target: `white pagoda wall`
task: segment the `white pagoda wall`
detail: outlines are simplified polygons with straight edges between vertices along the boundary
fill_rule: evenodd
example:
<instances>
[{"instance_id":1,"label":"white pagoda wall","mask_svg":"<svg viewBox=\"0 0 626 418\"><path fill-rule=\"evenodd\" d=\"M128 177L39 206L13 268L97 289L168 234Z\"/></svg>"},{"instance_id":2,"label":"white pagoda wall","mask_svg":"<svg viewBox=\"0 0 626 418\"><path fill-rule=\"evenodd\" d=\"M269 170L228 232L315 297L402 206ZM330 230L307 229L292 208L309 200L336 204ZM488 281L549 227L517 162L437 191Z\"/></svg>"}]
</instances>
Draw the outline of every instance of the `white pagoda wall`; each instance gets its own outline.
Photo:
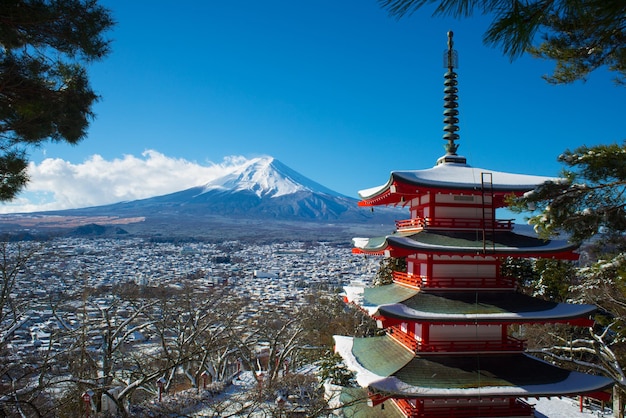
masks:
<instances>
[{"instance_id":1,"label":"white pagoda wall","mask_svg":"<svg viewBox=\"0 0 626 418\"><path fill-rule=\"evenodd\" d=\"M473 219L483 219L483 209L476 207L463 207L443 206L439 206L435 208L435 214L430 216L437 218L450 218ZM492 215L491 211L485 211L485 218L491 219Z\"/></svg>"},{"instance_id":2,"label":"white pagoda wall","mask_svg":"<svg viewBox=\"0 0 626 418\"><path fill-rule=\"evenodd\" d=\"M496 266L487 264L433 264L433 278L441 277L448 278L446 277L460 278L458 277L467 278L471 277L474 278L496 278ZM425 271L426 264L422 264L420 267L420 271Z\"/></svg>"},{"instance_id":3,"label":"white pagoda wall","mask_svg":"<svg viewBox=\"0 0 626 418\"><path fill-rule=\"evenodd\" d=\"M487 195L483 196L477 195L468 195L450 194L446 194L438 193L435 197L435 203L441 203L463 205L472 204L481 205L482 207L483 201L485 205L490 205L492 201L491 196Z\"/></svg>"},{"instance_id":4,"label":"white pagoda wall","mask_svg":"<svg viewBox=\"0 0 626 418\"><path fill-rule=\"evenodd\" d=\"M499 341L502 337L502 325L498 324L493 324L491 325L431 325L429 328L429 341Z\"/></svg>"},{"instance_id":5,"label":"white pagoda wall","mask_svg":"<svg viewBox=\"0 0 626 418\"><path fill-rule=\"evenodd\" d=\"M476 258L473 256L435 256L433 260L432 277L451 278L451 277L466 278L493 278L497 277L497 271L496 260L491 258ZM407 274L418 275L428 277L428 266L429 260L425 254L419 254L419 255L407 257Z\"/></svg>"},{"instance_id":6,"label":"white pagoda wall","mask_svg":"<svg viewBox=\"0 0 626 418\"><path fill-rule=\"evenodd\" d=\"M409 201L411 218L421 217L432 218L452 218L475 219L492 218L493 214L493 210L487 210L483 214L483 202L486 207L490 207L492 203L492 197L489 195L482 196L478 195L469 195L447 194L437 193L434 197L434 208L428 203L431 203L431 195L427 194Z\"/></svg>"}]
</instances>

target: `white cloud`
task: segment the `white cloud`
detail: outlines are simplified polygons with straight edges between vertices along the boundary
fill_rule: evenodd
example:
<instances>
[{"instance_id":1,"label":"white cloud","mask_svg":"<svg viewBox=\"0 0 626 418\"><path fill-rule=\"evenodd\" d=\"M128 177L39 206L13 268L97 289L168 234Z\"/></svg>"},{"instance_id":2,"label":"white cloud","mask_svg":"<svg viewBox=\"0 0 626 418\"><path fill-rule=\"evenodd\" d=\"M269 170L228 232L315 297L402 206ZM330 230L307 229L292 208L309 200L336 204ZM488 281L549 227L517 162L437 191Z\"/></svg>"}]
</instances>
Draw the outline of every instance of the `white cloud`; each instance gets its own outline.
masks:
<instances>
[{"instance_id":1,"label":"white cloud","mask_svg":"<svg viewBox=\"0 0 626 418\"><path fill-rule=\"evenodd\" d=\"M13 201L0 206L0 213L12 213L42 211L87 207L157 196L201 185L221 176L247 161L245 157L237 156L226 157L220 164L210 163L202 165L179 158L172 158L153 150L146 150L140 157L125 155L121 158L108 161L95 154L82 163L76 164L57 158L47 158L39 164L31 163L28 170L30 181L25 191Z\"/></svg>"}]
</instances>

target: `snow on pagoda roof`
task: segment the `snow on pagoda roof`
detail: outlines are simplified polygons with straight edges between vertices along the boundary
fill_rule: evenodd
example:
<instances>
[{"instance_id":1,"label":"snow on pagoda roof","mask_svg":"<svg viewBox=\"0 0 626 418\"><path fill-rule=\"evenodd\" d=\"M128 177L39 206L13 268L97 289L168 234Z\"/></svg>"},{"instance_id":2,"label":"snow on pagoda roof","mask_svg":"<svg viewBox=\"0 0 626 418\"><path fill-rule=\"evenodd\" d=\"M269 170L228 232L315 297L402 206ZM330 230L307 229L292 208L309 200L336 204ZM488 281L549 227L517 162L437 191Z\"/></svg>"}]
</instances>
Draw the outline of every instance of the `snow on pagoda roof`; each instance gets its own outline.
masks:
<instances>
[{"instance_id":1,"label":"snow on pagoda roof","mask_svg":"<svg viewBox=\"0 0 626 418\"><path fill-rule=\"evenodd\" d=\"M390 304L400 302L409 299L417 294L419 290L395 284L388 285L380 286L368 288L360 286L348 286L344 287L345 296L348 302L353 303L365 310L372 316L382 304Z\"/></svg>"},{"instance_id":2,"label":"snow on pagoda roof","mask_svg":"<svg viewBox=\"0 0 626 418\"><path fill-rule=\"evenodd\" d=\"M379 305L375 311L365 292L363 302L374 312L385 317L413 320L445 322L465 321L498 322L558 321L589 317L597 309L594 305L582 304L572 304L551 302L525 295L512 290L510 291L466 291L462 292L448 291L420 291L410 298L394 303Z\"/></svg>"},{"instance_id":3,"label":"snow on pagoda roof","mask_svg":"<svg viewBox=\"0 0 626 418\"><path fill-rule=\"evenodd\" d=\"M383 193L390 189L395 182L427 188L440 189L475 190L482 190L482 173L490 173L493 191L516 192L523 192L532 190L537 186L548 181L558 182L563 179L551 177L500 172L481 168L476 168L466 164L456 163L443 163L429 169L400 171L392 171L389 180L384 184L380 186L362 190L357 193L363 199L370 199Z\"/></svg>"},{"instance_id":4,"label":"snow on pagoda roof","mask_svg":"<svg viewBox=\"0 0 626 418\"><path fill-rule=\"evenodd\" d=\"M395 233L384 237L362 238L353 238L353 247L366 253L379 253L394 250L433 253L437 252L446 253L475 253L485 249L497 255L521 254L534 255L543 253L548 254L570 252L576 249L576 245L569 243L565 240L544 240L534 237L509 231L498 232L484 242L482 235L475 232L435 231L425 230L408 236L400 233Z\"/></svg>"},{"instance_id":5,"label":"snow on pagoda roof","mask_svg":"<svg viewBox=\"0 0 626 418\"><path fill-rule=\"evenodd\" d=\"M391 396L421 398L446 397L517 396L525 397L579 394L600 390L614 384L609 378L565 370L528 355L519 353L492 354L480 353L469 353L463 356L442 354L418 356L403 348L404 354L396 348L401 345L388 336L381 337L357 338L335 336L335 349L342 357L348 368L355 372L357 382L362 386Z\"/></svg>"},{"instance_id":6,"label":"snow on pagoda roof","mask_svg":"<svg viewBox=\"0 0 626 418\"><path fill-rule=\"evenodd\" d=\"M344 288L347 301L355 304L372 315L379 315L389 318L412 320L446 322L483 321L529 322L536 321L560 321L587 317L598 309L594 305L582 304L572 304L551 302L525 295L515 291L429 291L410 288L393 283L388 285L367 288L354 286Z\"/></svg>"}]
</instances>

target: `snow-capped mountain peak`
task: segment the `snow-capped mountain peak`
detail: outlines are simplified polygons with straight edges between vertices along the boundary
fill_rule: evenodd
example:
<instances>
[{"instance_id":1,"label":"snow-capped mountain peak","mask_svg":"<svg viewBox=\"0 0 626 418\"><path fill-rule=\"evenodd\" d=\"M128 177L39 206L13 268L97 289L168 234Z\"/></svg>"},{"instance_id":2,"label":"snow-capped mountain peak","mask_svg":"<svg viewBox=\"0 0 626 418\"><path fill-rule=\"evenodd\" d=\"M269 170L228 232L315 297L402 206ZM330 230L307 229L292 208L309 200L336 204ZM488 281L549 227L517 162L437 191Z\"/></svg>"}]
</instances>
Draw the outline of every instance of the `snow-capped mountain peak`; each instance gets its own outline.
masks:
<instances>
[{"instance_id":1,"label":"snow-capped mountain peak","mask_svg":"<svg viewBox=\"0 0 626 418\"><path fill-rule=\"evenodd\" d=\"M299 174L272 157L257 157L249 160L240 166L234 167L228 174L210 181L203 186L203 193L215 190L234 191L251 191L259 197L277 197L292 194L303 191L315 192L338 196L337 193Z\"/></svg>"}]
</instances>

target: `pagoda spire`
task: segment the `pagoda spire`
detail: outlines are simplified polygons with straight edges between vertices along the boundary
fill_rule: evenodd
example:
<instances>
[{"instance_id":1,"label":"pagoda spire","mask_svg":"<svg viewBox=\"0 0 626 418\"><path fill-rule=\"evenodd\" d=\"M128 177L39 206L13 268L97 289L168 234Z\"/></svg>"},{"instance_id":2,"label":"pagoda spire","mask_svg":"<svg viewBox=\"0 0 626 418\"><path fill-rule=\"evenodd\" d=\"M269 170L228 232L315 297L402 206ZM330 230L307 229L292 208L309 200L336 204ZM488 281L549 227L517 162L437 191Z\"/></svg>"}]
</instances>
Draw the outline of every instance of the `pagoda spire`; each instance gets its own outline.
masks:
<instances>
[{"instance_id":1,"label":"pagoda spire","mask_svg":"<svg viewBox=\"0 0 626 418\"><path fill-rule=\"evenodd\" d=\"M453 31L447 32L448 40L448 48L444 53L444 66L448 70L444 76L444 124L444 132L443 139L448 142L443 146L447 153L438 159L437 164L445 163L449 162L454 163L466 163L466 158L457 155L457 150L459 146L455 141L459 140L460 136L457 132L459 130L458 123L458 102L457 75L453 68L458 67L458 60L457 53L453 48Z\"/></svg>"}]
</instances>

